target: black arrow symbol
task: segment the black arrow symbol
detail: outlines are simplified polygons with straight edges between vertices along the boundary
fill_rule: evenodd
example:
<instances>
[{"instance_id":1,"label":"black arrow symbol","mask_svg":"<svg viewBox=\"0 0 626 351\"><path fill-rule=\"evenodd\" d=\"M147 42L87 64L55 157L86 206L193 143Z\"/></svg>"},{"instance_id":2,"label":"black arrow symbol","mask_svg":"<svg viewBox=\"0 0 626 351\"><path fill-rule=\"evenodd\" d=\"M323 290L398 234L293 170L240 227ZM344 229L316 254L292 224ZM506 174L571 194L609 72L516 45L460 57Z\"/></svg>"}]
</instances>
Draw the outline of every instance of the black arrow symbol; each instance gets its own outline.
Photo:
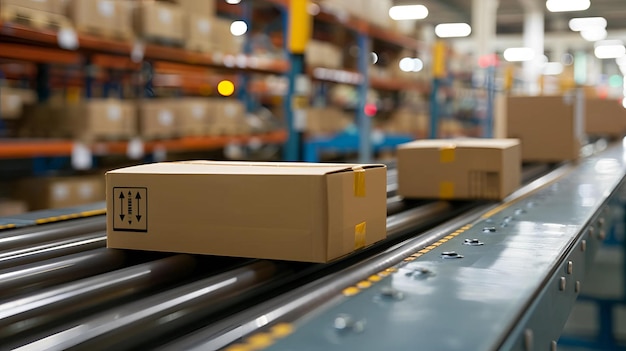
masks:
<instances>
[{"instance_id":1,"label":"black arrow symbol","mask_svg":"<svg viewBox=\"0 0 626 351\"><path fill-rule=\"evenodd\" d=\"M139 201L141 198L141 196L139 192L138 191L135 197L135 198L137 201L137 213L136 217L138 222L141 220L142 216L140 214L140 208Z\"/></svg>"},{"instance_id":2,"label":"black arrow symbol","mask_svg":"<svg viewBox=\"0 0 626 351\"><path fill-rule=\"evenodd\" d=\"M132 220L130 220L128 221L129 225L132 223Z\"/></svg>"},{"instance_id":3,"label":"black arrow symbol","mask_svg":"<svg viewBox=\"0 0 626 351\"><path fill-rule=\"evenodd\" d=\"M124 213L123 215L124 210L123 212L124 207L123 202L125 197L123 193L124 192L120 192L119 198L120 200L120 206L122 213L119 215L121 220L123 221L125 217Z\"/></svg>"}]
</instances>

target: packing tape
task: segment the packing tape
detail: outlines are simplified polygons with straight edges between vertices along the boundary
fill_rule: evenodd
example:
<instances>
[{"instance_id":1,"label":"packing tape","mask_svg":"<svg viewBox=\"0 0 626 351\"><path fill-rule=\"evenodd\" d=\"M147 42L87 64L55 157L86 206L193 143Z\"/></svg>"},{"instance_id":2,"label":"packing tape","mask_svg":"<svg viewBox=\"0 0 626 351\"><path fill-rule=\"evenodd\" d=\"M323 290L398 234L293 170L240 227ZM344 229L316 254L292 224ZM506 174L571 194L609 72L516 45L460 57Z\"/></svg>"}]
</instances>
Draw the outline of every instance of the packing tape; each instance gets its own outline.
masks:
<instances>
[{"instance_id":1,"label":"packing tape","mask_svg":"<svg viewBox=\"0 0 626 351\"><path fill-rule=\"evenodd\" d=\"M358 166L356 166L352 168L354 173L354 196L357 197L365 197L366 195L365 171L362 167Z\"/></svg>"},{"instance_id":2,"label":"packing tape","mask_svg":"<svg viewBox=\"0 0 626 351\"><path fill-rule=\"evenodd\" d=\"M364 247L366 243L366 222L361 222L355 226L355 250L357 250Z\"/></svg>"},{"instance_id":3,"label":"packing tape","mask_svg":"<svg viewBox=\"0 0 626 351\"><path fill-rule=\"evenodd\" d=\"M448 199L453 198L454 194L454 187L455 187L453 182L449 182L445 181L439 183L439 197L442 199Z\"/></svg>"},{"instance_id":4,"label":"packing tape","mask_svg":"<svg viewBox=\"0 0 626 351\"><path fill-rule=\"evenodd\" d=\"M456 145L451 145L440 148L440 162L443 163L450 163L455 161L455 153Z\"/></svg>"}]
</instances>

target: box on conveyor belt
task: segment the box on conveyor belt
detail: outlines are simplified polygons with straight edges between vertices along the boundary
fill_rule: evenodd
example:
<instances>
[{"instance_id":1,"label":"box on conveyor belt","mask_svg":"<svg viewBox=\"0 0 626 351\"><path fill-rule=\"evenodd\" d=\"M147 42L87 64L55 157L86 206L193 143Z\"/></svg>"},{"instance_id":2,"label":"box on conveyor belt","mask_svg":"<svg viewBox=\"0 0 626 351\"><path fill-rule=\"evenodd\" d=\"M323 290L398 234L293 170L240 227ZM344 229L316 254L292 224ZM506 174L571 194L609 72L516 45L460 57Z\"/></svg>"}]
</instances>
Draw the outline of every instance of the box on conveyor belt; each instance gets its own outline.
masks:
<instances>
[{"instance_id":1,"label":"box on conveyor belt","mask_svg":"<svg viewBox=\"0 0 626 351\"><path fill-rule=\"evenodd\" d=\"M570 96L534 96L532 97L509 97L507 103L507 137L520 139L522 146L522 160L530 162L557 162L574 160L579 157L583 136L583 121L576 118L574 111L575 99Z\"/></svg>"},{"instance_id":2,"label":"box on conveyor belt","mask_svg":"<svg viewBox=\"0 0 626 351\"><path fill-rule=\"evenodd\" d=\"M520 141L512 139L437 139L435 140L420 140L404 144L399 147L397 152L398 174L398 194L407 198L472 199L480 199L499 200L504 198L520 187L521 177L521 154Z\"/></svg>"},{"instance_id":3,"label":"box on conveyor belt","mask_svg":"<svg viewBox=\"0 0 626 351\"><path fill-rule=\"evenodd\" d=\"M153 40L155 39L179 43L184 40L185 32L185 17L183 12L179 5L165 2L141 2L135 13L136 32L146 38Z\"/></svg>"},{"instance_id":4,"label":"box on conveyor belt","mask_svg":"<svg viewBox=\"0 0 626 351\"><path fill-rule=\"evenodd\" d=\"M72 177L57 177L35 178L26 179L19 181L15 189L14 197L27 202L29 210L49 209L79 206L105 200L104 183L101 176L74 176Z\"/></svg>"},{"instance_id":5,"label":"box on conveyor belt","mask_svg":"<svg viewBox=\"0 0 626 351\"><path fill-rule=\"evenodd\" d=\"M386 166L374 164L358 165L348 164L268 163L189 161L159 163L136 166L111 171L106 174L107 198L107 247L118 248L311 262L327 262L386 238Z\"/></svg>"},{"instance_id":6,"label":"box on conveyor belt","mask_svg":"<svg viewBox=\"0 0 626 351\"><path fill-rule=\"evenodd\" d=\"M590 135L616 137L623 137L626 133L626 110L623 106L621 100L612 100L595 98L593 99L587 99L585 103L585 132Z\"/></svg>"}]
</instances>

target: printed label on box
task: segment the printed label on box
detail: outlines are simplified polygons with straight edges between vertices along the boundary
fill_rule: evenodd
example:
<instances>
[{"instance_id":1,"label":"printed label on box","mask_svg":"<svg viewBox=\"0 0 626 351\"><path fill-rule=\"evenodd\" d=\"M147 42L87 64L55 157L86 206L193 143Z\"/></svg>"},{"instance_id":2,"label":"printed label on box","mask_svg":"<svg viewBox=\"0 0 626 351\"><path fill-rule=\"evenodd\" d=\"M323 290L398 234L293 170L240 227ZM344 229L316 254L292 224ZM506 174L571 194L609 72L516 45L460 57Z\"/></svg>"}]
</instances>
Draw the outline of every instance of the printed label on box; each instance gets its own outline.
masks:
<instances>
[{"instance_id":1,"label":"printed label on box","mask_svg":"<svg viewBox=\"0 0 626 351\"><path fill-rule=\"evenodd\" d=\"M115 187L113 190L113 231L119 231L147 232L147 188L139 187Z\"/></svg>"}]
</instances>

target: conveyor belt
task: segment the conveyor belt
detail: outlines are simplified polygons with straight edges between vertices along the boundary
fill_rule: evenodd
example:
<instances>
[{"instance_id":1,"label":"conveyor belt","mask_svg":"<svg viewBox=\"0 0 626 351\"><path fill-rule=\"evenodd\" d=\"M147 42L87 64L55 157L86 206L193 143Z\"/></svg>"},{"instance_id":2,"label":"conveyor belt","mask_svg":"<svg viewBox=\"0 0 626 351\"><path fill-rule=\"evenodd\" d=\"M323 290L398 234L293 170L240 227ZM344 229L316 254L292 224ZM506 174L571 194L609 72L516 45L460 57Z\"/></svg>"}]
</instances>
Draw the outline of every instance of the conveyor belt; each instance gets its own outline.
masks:
<instances>
[{"instance_id":1,"label":"conveyor belt","mask_svg":"<svg viewBox=\"0 0 626 351\"><path fill-rule=\"evenodd\" d=\"M346 268L355 270L378 259L388 266L394 262L382 258L386 253L410 248L409 241L418 246L432 239L432 231L406 242L407 237L464 213L461 222L468 216L473 216L494 205L474 203L422 202L407 203L394 196L393 181L388 188L388 226L389 240L337 262L326 265L315 265L231 259L223 261L186 255L161 255L159 259L146 253L127 252L81 247L91 240L101 247L104 233L43 236L43 242L19 245L21 251L11 250L0 252L9 266L0 266L0 321L0 337L6 346L24 345L48 336L44 341L31 345L30 349L65 349L73 345L81 349L98 348L128 349L161 346L164 340L174 340L205 325L213 331L210 338L219 337L222 347L243 334L240 328L224 335L226 321L241 323L251 313L259 310L250 307L257 305L267 308L263 301L276 302L270 299L279 294L286 296L311 288L310 284L319 284L333 277L342 281ZM525 179L550 171L548 166L525 167ZM191 345L190 340L207 340L202 332L175 345ZM458 219L442 228L452 228L458 225ZM1 232L0 239L18 230ZM231 314L240 319L232 320L224 317ZM93 219L95 230L101 217ZM443 231L440 227L433 232Z\"/></svg>"}]
</instances>

